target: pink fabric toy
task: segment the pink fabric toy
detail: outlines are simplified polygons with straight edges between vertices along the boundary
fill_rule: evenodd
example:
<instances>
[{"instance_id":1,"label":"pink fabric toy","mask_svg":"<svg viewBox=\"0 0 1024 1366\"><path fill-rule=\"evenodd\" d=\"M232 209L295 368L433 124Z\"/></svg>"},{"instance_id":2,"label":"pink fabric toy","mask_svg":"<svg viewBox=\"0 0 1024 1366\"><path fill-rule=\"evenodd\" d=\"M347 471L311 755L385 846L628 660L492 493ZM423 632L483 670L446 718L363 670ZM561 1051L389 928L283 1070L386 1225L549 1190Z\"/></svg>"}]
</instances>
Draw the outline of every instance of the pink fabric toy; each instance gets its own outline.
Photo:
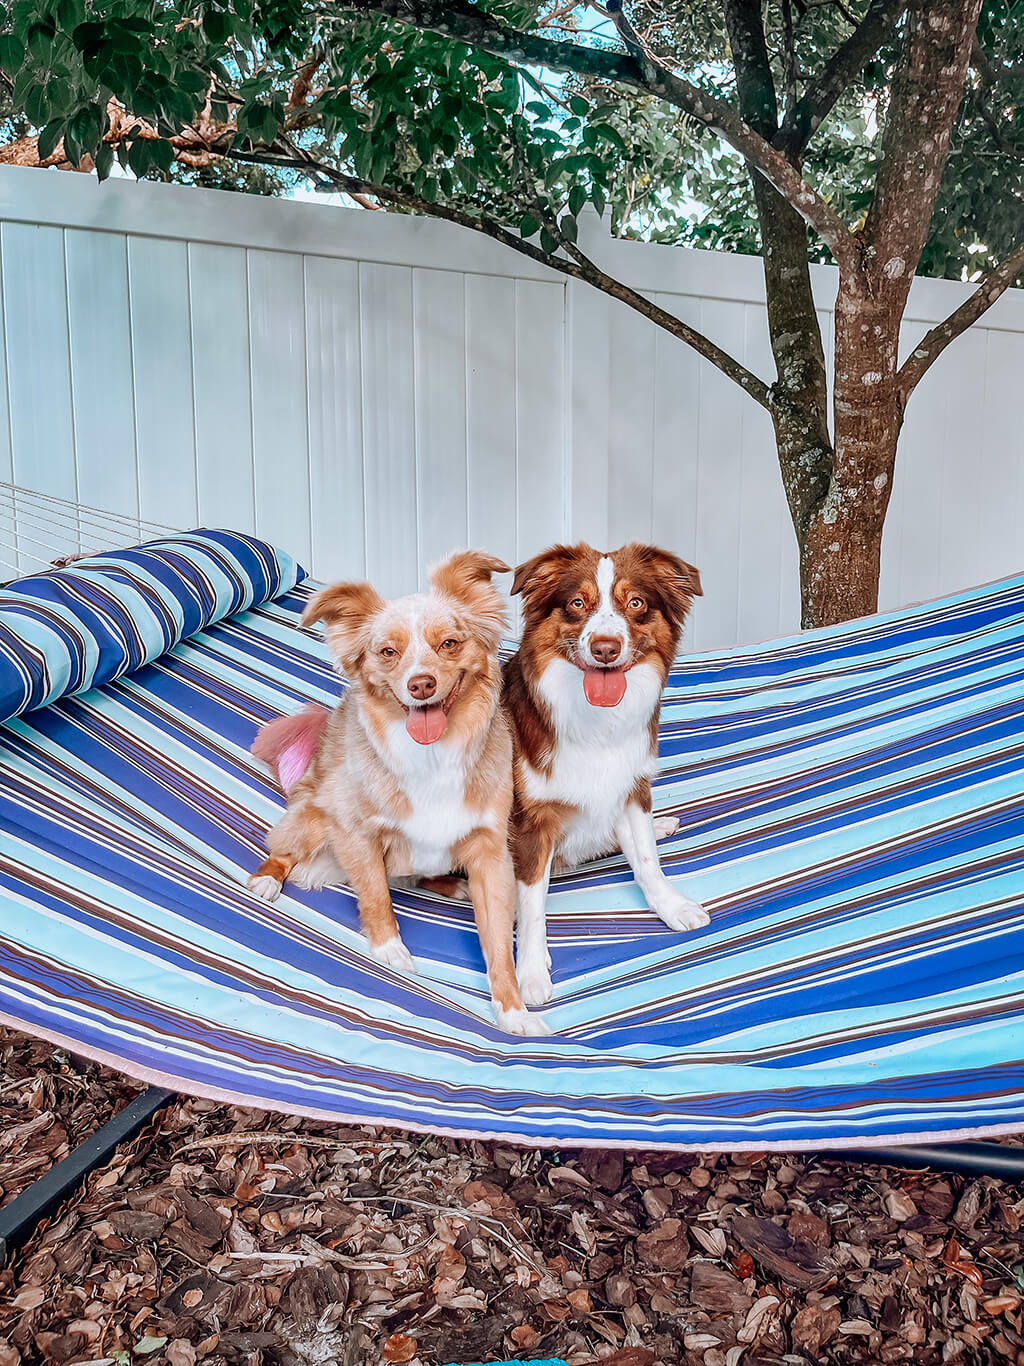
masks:
<instances>
[{"instance_id":1,"label":"pink fabric toy","mask_svg":"<svg viewBox=\"0 0 1024 1366\"><path fill-rule=\"evenodd\" d=\"M329 719L330 712L323 707L310 704L296 714L275 719L260 728L251 748L252 755L270 768L286 794L303 776L307 770Z\"/></svg>"}]
</instances>

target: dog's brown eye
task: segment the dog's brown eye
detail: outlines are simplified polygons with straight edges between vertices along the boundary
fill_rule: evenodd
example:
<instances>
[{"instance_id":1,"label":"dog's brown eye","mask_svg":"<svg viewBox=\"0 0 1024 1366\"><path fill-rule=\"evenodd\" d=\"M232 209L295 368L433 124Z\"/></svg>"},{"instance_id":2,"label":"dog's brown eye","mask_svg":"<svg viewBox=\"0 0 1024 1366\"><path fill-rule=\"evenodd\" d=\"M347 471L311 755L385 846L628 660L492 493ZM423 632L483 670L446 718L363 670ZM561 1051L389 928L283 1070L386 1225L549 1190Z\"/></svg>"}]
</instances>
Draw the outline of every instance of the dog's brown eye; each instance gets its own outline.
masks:
<instances>
[{"instance_id":1,"label":"dog's brown eye","mask_svg":"<svg viewBox=\"0 0 1024 1366\"><path fill-rule=\"evenodd\" d=\"M629 600L628 606L630 610L639 611L643 611L645 604L643 599L635 596Z\"/></svg>"},{"instance_id":2,"label":"dog's brown eye","mask_svg":"<svg viewBox=\"0 0 1024 1366\"><path fill-rule=\"evenodd\" d=\"M454 638L448 638L442 642L442 649L450 650L455 649L459 642Z\"/></svg>"},{"instance_id":3,"label":"dog's brown eye","mask_svg":"<svg viewBox=\"0 0 1024 1366\"><path fill-rule=\"evenodd\" d=\"M582 610L585 605L583 601L580 597L576 597L568 603L568 608L575 610Z\"/></svg>"},{"instance_id":4,"label":"dog's brown eye","mask_svg":"<svg viewBox=\"0 0 1024 1366\"><path fill-rule=\"evenodd\" d=\"M385 658L391 658L397 655L397 651L393 647L385 646L380 651L381 656Z\"/></svg>"}]
</instances>

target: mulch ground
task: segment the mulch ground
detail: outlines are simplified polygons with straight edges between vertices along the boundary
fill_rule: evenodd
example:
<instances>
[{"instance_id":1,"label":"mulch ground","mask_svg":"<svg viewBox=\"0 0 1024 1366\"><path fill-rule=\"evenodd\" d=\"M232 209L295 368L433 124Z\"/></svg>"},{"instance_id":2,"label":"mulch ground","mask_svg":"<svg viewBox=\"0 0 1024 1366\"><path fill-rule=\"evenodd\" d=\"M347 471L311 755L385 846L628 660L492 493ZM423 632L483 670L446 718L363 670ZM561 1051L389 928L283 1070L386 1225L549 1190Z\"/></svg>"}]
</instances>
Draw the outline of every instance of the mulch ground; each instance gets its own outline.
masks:
<instances>
[{"instance_id":1,"label":"mulch ground","mask_svg":"<svg viewBox=\"0 0 1024 1366\"><path fill-rule=\"evenodd\" d=\"M708 1156L536 1151L332 1125L183 1099L170 1105L0 1272L0 1366L28 1363L176 1366L366 1366L562 1356L573 1366L807 1366L816 1363L1024 1363L1024 1199L1002 1182L766 1153ZM9 1032L0 1031L0 1203L4 1203L124 1104L137 1088L116 1075Z\"/></svg>"}]
</instances>

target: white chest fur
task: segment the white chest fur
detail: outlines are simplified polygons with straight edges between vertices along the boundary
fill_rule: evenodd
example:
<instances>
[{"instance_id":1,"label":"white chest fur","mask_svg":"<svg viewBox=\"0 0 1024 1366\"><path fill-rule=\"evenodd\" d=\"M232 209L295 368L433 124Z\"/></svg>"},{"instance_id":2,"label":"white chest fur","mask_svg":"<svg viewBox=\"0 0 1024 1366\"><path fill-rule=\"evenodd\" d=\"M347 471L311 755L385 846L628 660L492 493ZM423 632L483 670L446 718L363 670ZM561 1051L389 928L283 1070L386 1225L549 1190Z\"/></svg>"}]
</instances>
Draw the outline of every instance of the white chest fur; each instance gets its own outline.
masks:
<instances>
[{"instance_id":1,"label":"white chest fur","mask_svg":"<svg viewBox=\"0 0 1024 1366\"><path fill-rule=\"evenodd\" d=\"M465 750L442 739L430 745L420 745L410 737L402 723L396 721L388 730L387 762L399 783L411 809L397 827L408 843L410 868L392 870L397 873L432 876L452 871L452 847L482 825L494 823L492 819L468 808L466 803L467 755Z\"/></svg>"},{"instance_id":2,"label":"white chest fur","mask_svg":"<svg viewBox=\"0 0 1024 1366\"><path fill-rule=\"evenodd\" d=\"M582 672L566 660L552 660L539 679L537 690L549 707L558 742L550 776L525 768L524 779L525 792L532 800L564 802L575 807L580 814L570 823L556 852L559 859L571 865L609 850L615 843L614 826L638 778L653 776L657 768L650 747L649 720L660 703L661 679L654 666L642 662L626 673L627 691L617 707L593 707L585 698Z\"/></svg>"}]
</instances>

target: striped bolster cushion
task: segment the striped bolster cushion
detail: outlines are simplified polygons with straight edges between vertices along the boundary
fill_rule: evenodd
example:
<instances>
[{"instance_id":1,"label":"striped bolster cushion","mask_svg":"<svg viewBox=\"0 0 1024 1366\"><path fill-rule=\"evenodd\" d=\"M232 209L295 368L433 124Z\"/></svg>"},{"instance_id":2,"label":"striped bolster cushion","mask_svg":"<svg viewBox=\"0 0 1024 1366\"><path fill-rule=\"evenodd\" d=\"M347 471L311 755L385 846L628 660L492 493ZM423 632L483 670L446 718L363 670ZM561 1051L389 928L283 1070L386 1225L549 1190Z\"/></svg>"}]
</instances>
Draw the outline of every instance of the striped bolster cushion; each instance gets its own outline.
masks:
<instances>
[{"instance_id":1,"label":"striped bolster cushion","mask_svg":"<svg viewBox=\"0 0 1024 1366\"><path fill-rule=\"evenodd\" d=\"M289 555L255 538L221 530L199 530L125 550L100 553L64 568L20 579L0 590L0 721L107 682L152 660L210 624L289 591L306 573Z\"/></svg>"}]
</instances>

